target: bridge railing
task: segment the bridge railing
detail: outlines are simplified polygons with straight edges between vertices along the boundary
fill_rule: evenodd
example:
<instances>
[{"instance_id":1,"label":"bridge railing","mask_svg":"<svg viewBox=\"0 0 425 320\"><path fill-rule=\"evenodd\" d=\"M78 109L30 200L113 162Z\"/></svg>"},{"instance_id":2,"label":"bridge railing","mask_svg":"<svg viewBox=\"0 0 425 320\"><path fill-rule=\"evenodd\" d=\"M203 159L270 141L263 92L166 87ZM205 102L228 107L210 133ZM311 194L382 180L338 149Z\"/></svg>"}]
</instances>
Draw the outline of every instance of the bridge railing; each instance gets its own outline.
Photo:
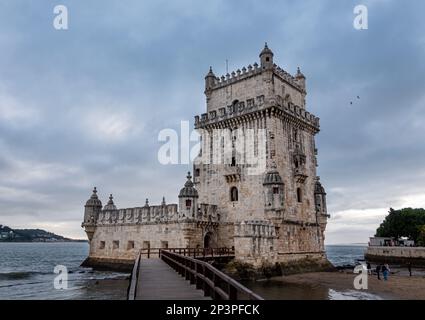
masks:
<instances>
[{"instance_id":1,"label":"bridge railing","mask_svg":"<svg viewBox=\"0 0 425 320\"><path fill-rule=\"evenodd\" d=\"M209 296L216 300L263 300L263 298L250 290L238 282L206 262L165 249L160 249L160 258L168 264L187 280L189 280L191 284L195 284L197 289L203 289L205 296Z\"/></svg>"},{"instance_id":2,"label":"bridge railing","mask_svg":"<svg viewBox=\"0 0 425 320\"><path fill-rule=\"evenodd\" d=\"M170 252L177 253L181 255L186 256L197 258L211 258L223 256L234 256L235 253L233 248L222 247L224 248L144 248L140 250L140 254L145 258L155 258L160 257L161 250L166 250Z\"/></svg>"},{"instance_id":3,"label":"bridge railing","mask_svg":"<svg viewBox=\"0 0 425 320\"><path fill-rule=\"evenodd\" d=\"M140 265L141 254L139 253L136 258L135 261L132 272L130 276L130 280L129 285L127 292L127 300L135 300L137 289L138 277L139 273Z\"/></svg>"}]
</instances>

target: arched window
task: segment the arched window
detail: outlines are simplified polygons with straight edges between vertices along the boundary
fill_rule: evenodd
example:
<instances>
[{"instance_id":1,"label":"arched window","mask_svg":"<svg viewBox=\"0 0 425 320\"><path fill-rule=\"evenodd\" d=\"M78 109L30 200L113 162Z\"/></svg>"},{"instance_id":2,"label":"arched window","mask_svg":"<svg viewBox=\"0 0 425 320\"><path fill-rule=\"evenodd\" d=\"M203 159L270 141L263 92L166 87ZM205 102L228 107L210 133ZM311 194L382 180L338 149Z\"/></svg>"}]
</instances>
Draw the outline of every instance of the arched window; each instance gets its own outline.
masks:
<instances>
[{"instance_id":1,"label":"arched window","mask_svg":"<svg viewBox=\"0 0 425 320\"><path fill-rule=\"evenodd\" d=\"M300 204L302 201L302 193L301 188L297 188L297 200Z\"/></svg>"},{"instance_id":2,"label":"arched window","mask_svg":"<svg viewBox=\"0 0 425 320\"><path fill-rule=\"evenodd\" d=\"M230 190L230 198L232 202L234 202L238 201L238 189L236 187L232 187Z\"/></svg>"},{"instance_id":3,"label":"arched window","mask_svg":"<svg viewBox=\"0 0 425 320\"><path fill-rule=\"evenodd\" d=\"M232 104L232 112L234 112L234 113L238 111L238 108L239 100L234 100Z\"/></svg>"},{"instance_id":4,"label":"arched window","mask_svg":"<svg viewBox=\"0 0 425 320\"><path fill-rule=\"evenodd\" d=\"M186 202L186 207L189 208L191 207L192 203L193 202L189 199L187 199Z\"/></svg>"}]
</instances>

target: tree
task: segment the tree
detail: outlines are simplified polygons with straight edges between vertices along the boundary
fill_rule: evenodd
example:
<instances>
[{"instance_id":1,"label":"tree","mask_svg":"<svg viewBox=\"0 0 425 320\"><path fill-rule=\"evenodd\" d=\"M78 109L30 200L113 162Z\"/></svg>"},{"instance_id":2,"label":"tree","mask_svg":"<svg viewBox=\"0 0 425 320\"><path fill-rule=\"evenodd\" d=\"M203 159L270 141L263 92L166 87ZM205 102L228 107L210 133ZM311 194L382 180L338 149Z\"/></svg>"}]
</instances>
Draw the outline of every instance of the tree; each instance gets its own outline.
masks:
<instances>
[{"instance_id":1,"label":"tree","mask_svg":"<svg viewBox=\"0 0 425 320\"><path fill-rule=\"evenodd\" d=\"M379 227L376 232L376 236L381 237L393 237L395 238L406 237L417 242L418 242L421 231L420 227L425 225L425 209L418 209L406 208L399 210L395 210L390 207L389 213Z\"/></svg>"},{"instance_id":2,"label":"tree","mask_svg":"<svg viewBox=\"0 0 425 320\"><path fill-rule=\"evenodd\" d=\"M418 245L423 246L425 246L425 225L423 225L418 228L419 233L417 241Z\"/></svg>"}]
</instances>

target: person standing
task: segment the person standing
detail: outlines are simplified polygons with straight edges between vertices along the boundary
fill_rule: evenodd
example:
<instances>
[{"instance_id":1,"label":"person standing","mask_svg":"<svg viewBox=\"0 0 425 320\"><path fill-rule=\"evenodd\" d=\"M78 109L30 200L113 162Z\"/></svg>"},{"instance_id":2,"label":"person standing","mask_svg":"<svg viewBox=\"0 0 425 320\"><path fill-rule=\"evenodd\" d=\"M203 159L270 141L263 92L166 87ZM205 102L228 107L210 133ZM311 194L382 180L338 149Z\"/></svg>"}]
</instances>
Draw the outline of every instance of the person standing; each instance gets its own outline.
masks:
<instances>
[{"instance_id":1,"label":"person standing","mask_svg":"<svg viewBox=\"0 0 425 320\"><path fill-rule=\"evenodd\" d=\"M412 275L412 266L411 262L408 262L407 266L408 268L410 278Z\"/></svg>"},{"instance_id":2,"label":"person standing","mask_svg":"<svg viewBox=\"0 0 425 320\"><path fill-rule=\"evenodd\" d=\"M376 271L378 280L381 280L380 275L381 270L381 266L379 263L376 268Z\"/></svg>"},{"instance_id":3,"label":"person standing","mask_svg":"<svg viewBox=\"0 0 425 320\"><path fill-rule=\"evenodd\" d=\"M385 264L382 268L383 271L384 281L387 281L388 280L388 276L390 271L388 264Z\"/></svg>"},{"instance_id":4,"label":"person standing","mask_svg":"<svg viewBox=\"0 0 425 320\"><path fill-rule=\"evenodd\" d=\"M368 275L372 275L371 265L368 261L367 266Z\"/></svg>"}]
</instances>

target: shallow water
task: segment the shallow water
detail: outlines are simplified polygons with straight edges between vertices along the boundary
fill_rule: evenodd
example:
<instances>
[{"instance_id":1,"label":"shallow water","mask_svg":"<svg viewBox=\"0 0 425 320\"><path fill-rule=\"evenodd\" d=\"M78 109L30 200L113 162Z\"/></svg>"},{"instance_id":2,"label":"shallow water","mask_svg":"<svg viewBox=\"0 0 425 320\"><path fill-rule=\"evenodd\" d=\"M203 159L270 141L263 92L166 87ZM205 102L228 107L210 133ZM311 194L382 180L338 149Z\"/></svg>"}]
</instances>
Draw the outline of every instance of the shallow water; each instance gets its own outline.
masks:
<instances>
[{"instance_id":1,"label":"shallow water","mask_svg":"<svg viewBox=\"0 0 425 320\"><path fill-rule=\"evenodd\" d=\"M310 285L289 283L281 279L271 279L269 280L250 282L244 282L243 284L267 300L381 300L380 296L364 292L353 290L340 291L318 285L316 286Z\"/></svg>"},{"instance_id":2,"label":"shallow water","mask_svg":"<svg viewBox=\"0 0 425 320\"><path fill-rule=\"evenodd\" d=\"M0 243L0 299L124 299L128 283L127 274L112 272L100 272L80 267L81 262L88 256L88 243ZM68 271L68 286L67 290L54 288L54 279L59 275L53 272L56 265L64 265Z\"/></svg>"},{"instance_id":3,"label":"shallow water","mask_svg":"<svg viewBox=\"0 0 425 320\"><path fill-rule=\"evenodd\" d=\"M304 284L300 284L285 282L284 279L269 279L271 280L257 281L253 282L249 281L243 284L266 299L275 300L380 300L380 296L364 292L353 290L339 291L334 289L321 286L311 286ZM358 261L364 259L364 253L367 247L363 245L333 245L331 246L326 246L326 253L329 260L334 266L353 265Z\"/></svg>"}]
</instances>

